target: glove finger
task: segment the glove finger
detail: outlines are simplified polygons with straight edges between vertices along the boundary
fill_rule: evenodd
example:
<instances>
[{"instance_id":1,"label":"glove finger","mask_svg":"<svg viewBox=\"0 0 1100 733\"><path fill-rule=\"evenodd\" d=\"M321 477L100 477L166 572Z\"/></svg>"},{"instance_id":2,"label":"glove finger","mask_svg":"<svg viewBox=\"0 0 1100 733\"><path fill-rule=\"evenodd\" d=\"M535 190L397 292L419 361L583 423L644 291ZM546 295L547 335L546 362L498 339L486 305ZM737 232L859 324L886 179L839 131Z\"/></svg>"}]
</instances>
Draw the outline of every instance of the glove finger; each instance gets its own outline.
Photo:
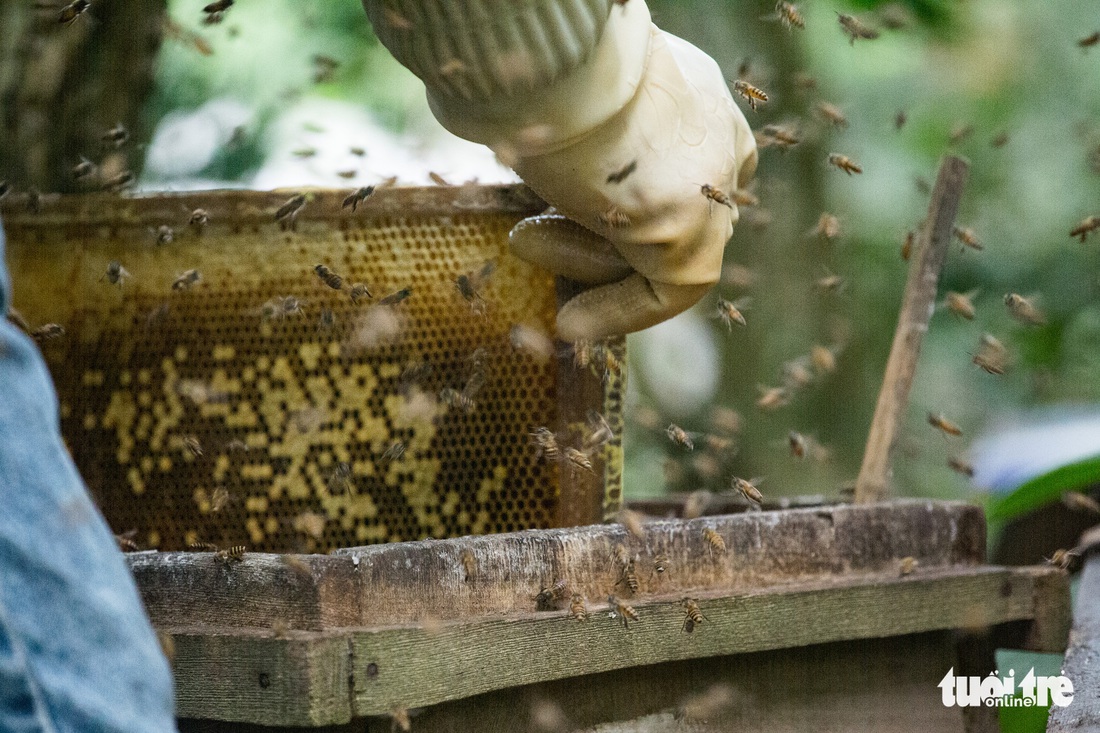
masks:
<instances>
[{"instance_id":1,"label":"glove finger","mask_svg":"<svg viewBox=\"0 0 1100 733\"><path fill-rule=\"evenodd\" d=\"M620 281L595 287L579 294L567 302L558 313L557 328L560 337L565 341L598 340L613 335L619 335L644 329L664 321L692 306L710 289L711 283L679 285L650 281L637 272Z\"/></svg>"},{"instance_id":2,"label":"glove finger","mask_svg":"<svg viewBox=\"0 0 1100 733\"><path fill-rule=\"evenodd\" d=\"M562 215L540 215L521 220L511 231L509 236L511 248L514 254L524 260L557 274L582 283L597 284L609 283L622 280L634 270L619 253L611 242Z\"/></svg>"}]
</instances>

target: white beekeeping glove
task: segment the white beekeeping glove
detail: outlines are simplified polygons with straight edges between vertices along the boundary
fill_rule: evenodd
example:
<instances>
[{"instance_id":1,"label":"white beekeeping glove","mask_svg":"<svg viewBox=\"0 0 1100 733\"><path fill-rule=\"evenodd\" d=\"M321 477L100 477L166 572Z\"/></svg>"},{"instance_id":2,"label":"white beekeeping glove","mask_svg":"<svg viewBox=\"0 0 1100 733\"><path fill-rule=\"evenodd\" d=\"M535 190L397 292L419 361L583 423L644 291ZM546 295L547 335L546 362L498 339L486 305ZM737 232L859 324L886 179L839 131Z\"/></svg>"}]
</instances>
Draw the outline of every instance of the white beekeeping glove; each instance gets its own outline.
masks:
<instances>
[{"instance_id":1,"label":"white beekeeping glove","mask_svg":"<svg viewBox=\"0 0 1100 733\"><path fill-rule=\"evenodd\" d=\"M511 245L518 256L593 287L570 300L560 311L557 322L560 338L572 341L637 331L672 317L698 301L719 278L723 252L739 214L727 195L751 179L758 160L753 136L715 61L692 45L655 27L643 0L363 0L377 35L397 59L425 81L430 107L443 126L462 138L486 144L562 215L535 216L519 223L511 233Z\"/></svg>"}]
</instances>

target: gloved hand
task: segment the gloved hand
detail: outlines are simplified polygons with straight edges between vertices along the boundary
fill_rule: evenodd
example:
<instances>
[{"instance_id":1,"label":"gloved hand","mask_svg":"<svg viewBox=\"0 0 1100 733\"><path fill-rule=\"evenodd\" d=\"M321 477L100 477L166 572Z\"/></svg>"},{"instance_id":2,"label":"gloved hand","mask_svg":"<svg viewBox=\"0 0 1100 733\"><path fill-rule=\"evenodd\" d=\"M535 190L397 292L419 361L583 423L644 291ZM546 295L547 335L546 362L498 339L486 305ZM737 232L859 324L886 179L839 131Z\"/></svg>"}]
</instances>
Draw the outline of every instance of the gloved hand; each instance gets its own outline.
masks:
<instances>
[{"instance_id":1,"label":"gloved hand","mask_svg":"<svg viewBox=\"0 0 1100 733\"><path fill-rule=\"evenodd\" d=\"M653 26L644 0L467 0L441 3L430 0L362 0L379 39L426 84L430 107L443 126L460 137L486 144L561 214L526 218L510 232L515 254L561 275L593 286L566 303L557 316L558 335L565 340L596 339L643 329L669 318L695 304L719 279L724 248L739 214L727 196L750 180L758 162L754 138L716 63L694 46Z\"/></svg>"}]
</instances>

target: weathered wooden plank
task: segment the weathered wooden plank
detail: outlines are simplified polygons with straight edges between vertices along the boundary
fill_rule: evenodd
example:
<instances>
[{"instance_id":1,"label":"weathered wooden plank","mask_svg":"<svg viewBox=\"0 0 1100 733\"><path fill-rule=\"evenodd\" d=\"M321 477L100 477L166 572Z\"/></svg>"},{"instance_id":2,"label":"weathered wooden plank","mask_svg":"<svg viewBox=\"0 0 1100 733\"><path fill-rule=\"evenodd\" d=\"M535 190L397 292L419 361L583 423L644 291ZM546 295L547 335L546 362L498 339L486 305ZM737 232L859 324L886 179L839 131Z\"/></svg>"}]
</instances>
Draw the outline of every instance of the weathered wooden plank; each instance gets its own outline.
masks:
<instances>
[{"instance_id":1,"label":"weathered wooden plank","mask_svg":"<svg viewBox=\"0 0 1100 733\"><path fill-rule=\"evenodd\" d=\"M1077 597L1072 629L1069 636L1069 645L1063 667L1064 673L1073 683L1074 695L1072 703L1065 707L1052 706L1047 727L1048 733L1064 733L1100 730L1100 554L1093 553L1087 560L1084 566Z\"/></svg>"},{"instance_id":2,"label":"weathered wooden plank","mask_svg":"<svg viewBox=\"0 0 1100 733\"><path fill-rule=\"evenodd\" d=\"M811 647L713 658L703 663L691 660L615 671L508 689L411 712L412 729L417 733L474 733L506 731L597 731L601 733L766 733L874 731L878 733L962 732L960 709L943 707L936 683L954 663L951 632L934 632L920 635L816 645ZM368 719L368 733L390 733L390 720L382 717ZM713 701L711 705L701 704L704 697ZM547 725L556 719L562 726Z\"/></svg>"},{"instance_id":3,"label":"weathered wooden plank","mask_svg":"<svg viewBox=\"0 0 1100 733\"><path fill-rule=\"evenodd\" d=\"M708 619L692 634L681 633L684 611L673 597L641 601L634 606L641 618L625 629L602 608L586 622L577 622L564 613L546 613L508 619L352 632L354 655L354 710L357 715L382 715L396 706L411 708L458 699L506 687L671 661L785 648L849 639L887 637L937 629L985 626L1028 617L1034 612L1034 576L1009 569L984 568L961 570L939 570L905 578L879 577L876 581L822 581L717 597L699 596L699 606Z\"/></svg>"},{"instance_id":4,"label":"weathered wooden plank","mask_svg":"<svg viewBox=\"0 0 1100 733\"><path fill-rule=\"evenodd\" d=\"M231 635L181 629L171 631L175 645L174 673L178 716L245 722L263 725L314 726L347 722L353 717L350 702L350 657L347 637L339 634L292 633L277 639L269 632L242 632Z\"/></svg>"},{"instance_id":5,"label":"weathered wooden plank","mask_svg":"<svg viewBox=\"0 0 1100 733\"><path fill-rule=\"evenodd\" d=\"M904 578L894 573L818 579L762 589L694 594L706 619L692 634L682 632L684 613L676 593L631 602L641 618L626 628L608 616L606 604L592 607L590 620L578 622L563 611L519 614L504 618L318 632L292 632L279 636L269 629L168 629L177 640L176 667L181 716L250 722L308 720L310 725L339 724L354 716L387 714L396 707L416 708L521 685L675 661L789 648L845 640L895 636L942 629L983 627L1034 616L1037 573L1031 570L957 567L918 571ZM259 673L281 670L277 692L259 686Z\"/></svg>"},{"instance_id":6,"label":"weathered wooden plank","mask_svg":"<svg viewBox=\"0 0 1100 733\"><path fill-rule=\"evenodd\" d=\"M534 595L559 579L588 599L604 599L611 593L627 596L619 550L634 560L639 587L636 597L704 591L723 593L823 577L875 574L896 569L899 559L909 555L925 569L978 564L984 553L984 521L979 509L964 504L914 501L871 506L838 506L647 522L641 539L616 524L381 545L341 550L330 556L284 556L249 553L241 564L219 565L210 553L141 553L128 557L153 623L168 626L268 627L276 623L307 630L361 626L379 626L438 620L467 620L535 611ZM724 553L705 543L703 529L714 529L727 545ZM656 574L654 560L663 554L668 570Z\"/></svg>"}]
</instances>

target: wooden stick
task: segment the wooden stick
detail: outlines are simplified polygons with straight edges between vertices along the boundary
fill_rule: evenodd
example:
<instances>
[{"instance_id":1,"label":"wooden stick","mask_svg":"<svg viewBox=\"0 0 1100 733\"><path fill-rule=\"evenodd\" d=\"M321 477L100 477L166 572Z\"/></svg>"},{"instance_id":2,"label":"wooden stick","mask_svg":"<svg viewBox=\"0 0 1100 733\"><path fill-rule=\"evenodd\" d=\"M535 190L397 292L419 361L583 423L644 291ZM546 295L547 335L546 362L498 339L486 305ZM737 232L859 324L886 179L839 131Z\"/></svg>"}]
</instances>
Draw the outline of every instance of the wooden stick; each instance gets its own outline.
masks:
<instances>
[{"instance_id":1,"label":"wooden stick","mask_svg":"<svg viewBox=\"0 0 1100 733\"><path fill-rule=\"evenodd\" d=\"M938 282L946 257L960 200L969 173L969 164L961 158L949 156L942 161L932 196L927 217L917 238L917 249L911 260L897 326L855 490L855 502L860 503L879 501L885 498L890 474L890 458L907 404L923 337L934 309Z\"/></svg>"}]
</instances>

